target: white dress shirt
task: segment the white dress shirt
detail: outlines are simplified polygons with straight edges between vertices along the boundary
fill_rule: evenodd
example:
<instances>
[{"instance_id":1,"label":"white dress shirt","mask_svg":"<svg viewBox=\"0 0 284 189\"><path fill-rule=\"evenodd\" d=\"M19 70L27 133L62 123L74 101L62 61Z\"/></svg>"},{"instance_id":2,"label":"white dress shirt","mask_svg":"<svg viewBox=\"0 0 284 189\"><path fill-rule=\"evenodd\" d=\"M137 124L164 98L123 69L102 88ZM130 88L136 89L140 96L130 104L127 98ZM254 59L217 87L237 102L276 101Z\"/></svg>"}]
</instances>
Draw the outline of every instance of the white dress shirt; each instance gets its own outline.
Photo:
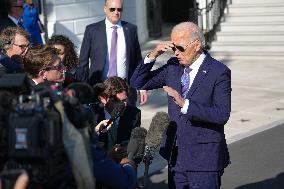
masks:
<instances>
[{"instance_id":1,"label":"white dress shirt","mask_svg":"<svg viewBox=\"0 0 284 189\"><path fill-rule=\"evenodd\" d=\"M190 79L189 90L190 92L190 89L198 72L199 69L206 56L203 52L198 58L199 59L196 59L189 67L193 70L189 73ZM189 100L187 99L185 99L185 103L183 107L181 109L181 113L186 114L188 109L189 104Z\"/></svg>"},{"instance_id":2,"label":"white dress shirt","mask_svg":"<svg viewBox=\"0 0 284 189\"><path fill-rule=\"evenodd\" d=\"M198 72L199 69L206 56L203 52L189 67L190 67L192 71L189 74L190 78L189 89L190 92L190 89ZM187 111L189 104L189 100L187 99L185 99L185 103L183 107L181 109L181 113L186 114L187 112ZM150 63L156 60L154 59L150 59L147 55L144 60L144 64Z\"/></svg>"},{"instance_id":3,"label":"white dress shirt","mask_svg":"<svg viewBox=\"0 0 284 189\"><path fill-rule=\"evenodd\" d=\"M117 26L117 71L117 76L123 78L127 78L128 72L128 65L126 65L126 45L124 33L123 28L120 21L115 25L113 25L107 18L105 19L106 29L107 41L108 51L106 59L106 62L103 73L104 80L108 77L109 65L110 55L111 45L111 41L113 29L112 27L115 26Z\"/></svg>"},{"instance_id":4,"label":"white dress shirt","mask_svg":"<svg viewBox=\"0 0 284 189\"><path fill-rule=\"evenodd\" d=\"M14 17L10 15L7 16L18 26L19 19L17 19Z\"/></svg>"}]
</instances>

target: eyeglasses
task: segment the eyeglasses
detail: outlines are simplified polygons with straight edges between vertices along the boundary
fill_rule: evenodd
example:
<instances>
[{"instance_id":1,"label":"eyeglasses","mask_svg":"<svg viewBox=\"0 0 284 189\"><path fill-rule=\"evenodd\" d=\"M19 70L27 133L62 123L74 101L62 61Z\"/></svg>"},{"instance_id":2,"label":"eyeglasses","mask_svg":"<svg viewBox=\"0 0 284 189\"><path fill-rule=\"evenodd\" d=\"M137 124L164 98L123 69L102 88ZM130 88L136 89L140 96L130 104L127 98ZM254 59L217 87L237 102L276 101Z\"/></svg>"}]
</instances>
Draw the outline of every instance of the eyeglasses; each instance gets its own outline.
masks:
<instances>
[{"instance_id":1,"label":"eyeglasses","mask_svg":"<svg viewBox=\"0 0 284 189\"><path fill-rule=\"evenodd\" d=\"M64 55L66 53L63 51L59 51L58 54L60 55Z\"/></svg>"},{"instance_id":2,"label":"eyeglasses","mask_svg":"<svg viewBox=\"0 0 284 189\"><path fill-rule=\"evenodd\" d=\"M25 50L30 47L30 44L25 45L23 44L21 45L13 43L15 44L12 44L19 47L23 50Z\"/></svg>"},{"instance_id":3,"label":"eyeglasses","mask_svg":"<svg viewBox=\"0 0 284 189\"><path fill-rule=\"evenodd\" d=\"M11 7L13 7L24 8L22 4L22 6L20 5L15 5Z\"/></svg>"},{"instance_id":4,"label":"eyeglasses","mask_svg":"<svg viewBox=\"0 0 284 189\"><path fill-rule=\"evenodd\" d=\"M118 12L122 12L123 10L123 8L109 8L110 13L111 12L114 12L116 9Z\"/></svg>"},{"instance_id":5,"label":"eyeglasses","mask_svg":"<svg viewBox=\"0 0 284 189\"><path fill-rule=\"evenodd\" d=\"M188 47L188 46L196 41L197 41L197 39L193 41L192 41L189 43L184 47L177 45L174 44L174 48L173 46L172 49L174 52L177 50L181 51L179 52L184 52Z\"/></svg>"},{"instance_id":6,"label":"eyeglasses","mask_svg":"<svg viewBox=\"0 0 284 189\"><path fill-rule=\"evenodd\" d=\"M121 100L115 96L111 96L109 99L114 102L121 102L126 103L128 100L128 98L126 98L122 100Z\"/></svg>"},{"instance_id":7,"label":"eyeglasses","mask_svg":"<svg viewBox=\"0 0 284 189\"><path fill-rule=\"evenodd\" d=\"M65 71L66 69L66 67L61 63L55 66L54 65L48 66L42 70L50 71L51 70L57 70L61 72Z\"/></svg>"}]
</instances>

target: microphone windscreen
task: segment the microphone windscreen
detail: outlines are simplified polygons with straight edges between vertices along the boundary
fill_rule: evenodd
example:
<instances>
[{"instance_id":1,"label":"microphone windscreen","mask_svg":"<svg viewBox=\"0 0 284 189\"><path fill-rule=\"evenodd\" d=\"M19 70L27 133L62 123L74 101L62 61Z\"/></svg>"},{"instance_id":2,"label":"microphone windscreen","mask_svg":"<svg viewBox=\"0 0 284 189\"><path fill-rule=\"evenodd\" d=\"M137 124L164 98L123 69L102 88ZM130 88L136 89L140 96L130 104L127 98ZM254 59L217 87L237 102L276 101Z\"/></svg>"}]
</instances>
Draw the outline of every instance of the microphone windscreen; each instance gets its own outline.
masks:
<instances>
[{"instance_id":1,"label":"microphone windscreen","mask_svg":"<svg viewBox=\"0 0 284 189\"><path fill-rule=\"evenodd\" d=\"M145 128L141 127L137 127L132 130L131 135L129 142L127 146L127 150L128 158L133 160L135 157L139 156L143 156L144 152L145 144L145 138L147 134L147 130Z\"/></svg>"},{"instance_id":2,"label":"microphone windscreen","mask_svg":"<svg viewBox=\"0 0 284 189\"><path fill-rule=\"evenodd\" d=\"M111 118L110 117L110 121L114 121L115 120L119 117L122 116L126 107L124 102L117 102L114 107L110 114Z\"/></svg>"},{"instance_id":3,"label":"microphone windscreen","mask_svg":"<svg viewBox=\"0 0 284 189\"><path fill-rule=\"evenodd\" d=\"M76 98L78 98L81 103L84 104L91 103L93 101L94 97L94 93L93 88L89 85L85 83L77 82L73 83L72 83L66 87L68 88L66 89L70 89L74 91L75 93Z\"/></svg>"},{"instance_id":4,"label":"microphone windscreen","mask_svg":"<svg viewBox=\"0 0 284 189\"><path fill-rule=\"evenodd\" d=\"M170 120L167 112L157 112L155 116L152 119L147 135L145 139L145 142L148 147L155 149L159 147L160 145L164 134L167 129L170 122Z\"/></svg>"}]
</instances>

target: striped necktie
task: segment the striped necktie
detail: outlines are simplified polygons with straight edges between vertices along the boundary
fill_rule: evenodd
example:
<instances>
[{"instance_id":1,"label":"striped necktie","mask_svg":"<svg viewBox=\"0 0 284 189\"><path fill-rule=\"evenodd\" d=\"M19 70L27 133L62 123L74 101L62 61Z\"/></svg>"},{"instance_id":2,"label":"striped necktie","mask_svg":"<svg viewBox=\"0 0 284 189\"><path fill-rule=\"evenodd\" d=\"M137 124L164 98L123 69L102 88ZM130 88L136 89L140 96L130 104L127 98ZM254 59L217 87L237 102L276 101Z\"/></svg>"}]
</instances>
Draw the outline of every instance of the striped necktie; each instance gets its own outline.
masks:
<instances>
[{"instance_id":1,"label":"striped necktie","mask_svg":"<svg viewBox=\"0 0 284 189\"><path fill-rule=\"evenodd\" d=\"M185 98L189 90L190 79L190 75L189 74L192 70L192 69L188 67L184 69L184 72L181 78L182 93L182 97Z\"/></svg>"}]
</instances>

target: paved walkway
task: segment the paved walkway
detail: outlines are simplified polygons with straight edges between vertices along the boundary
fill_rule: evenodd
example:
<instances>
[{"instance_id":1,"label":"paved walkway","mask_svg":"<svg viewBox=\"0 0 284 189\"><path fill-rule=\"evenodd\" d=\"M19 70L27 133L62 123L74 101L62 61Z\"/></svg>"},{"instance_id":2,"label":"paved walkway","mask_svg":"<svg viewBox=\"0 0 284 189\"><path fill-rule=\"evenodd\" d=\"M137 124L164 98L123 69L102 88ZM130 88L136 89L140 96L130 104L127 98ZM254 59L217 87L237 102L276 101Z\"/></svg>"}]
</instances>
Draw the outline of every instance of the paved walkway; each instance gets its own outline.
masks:
<instances>
[{"instance_id":1,"label":"paved walkway","mask_svg":"<svg viewBox=\"0 0 284 189\"><path fill-rule=\"evenodd\" d=\"M283 162L284 154L284 150L283 148L284 142L283 138L284 126L283 124L278 126L256 134L236 142L229 145L229 149L232 163L226 168L223 176L222 177L222 184L221 189L283 189L284 183L284 166ZM150 174L150 181L146 189L168 189L167 170L163 169Z\"/></svg>"}]
</instances>

